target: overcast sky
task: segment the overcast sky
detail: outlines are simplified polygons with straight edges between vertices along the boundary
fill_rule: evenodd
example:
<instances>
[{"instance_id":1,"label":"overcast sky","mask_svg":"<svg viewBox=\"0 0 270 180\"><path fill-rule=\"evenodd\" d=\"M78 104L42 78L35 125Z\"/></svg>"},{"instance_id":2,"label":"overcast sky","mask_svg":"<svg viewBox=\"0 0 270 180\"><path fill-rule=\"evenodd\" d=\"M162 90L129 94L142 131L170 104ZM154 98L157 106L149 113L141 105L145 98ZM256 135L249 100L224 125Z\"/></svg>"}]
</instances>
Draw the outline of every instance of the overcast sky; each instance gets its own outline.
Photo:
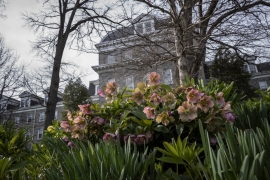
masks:
<instances>
[{"instance_id":1,"label":"overcast sky","mask_svg":"<svg viewBox=\"0 0 270 180\"><path fill-rule=\"evenodd\" d=\"M38 12L39 9L42 8L42 4L38 4L36 0L9 0L4 14L8 17L5 19L0 19L0 33L4 36L6 45L10 48L14 49L20 57L20 60L25 63L29 64L28 70L35 68L41 65L42 63L39 58L34 55L31 51L31 42L29 41L34 41L36 35L23 26L24 22L21 17L21 13L26 11L31 12ZM98 54L88 54L84 53L80 55L78 52L65 49L64 58L70 61L74 62L82 68L89 73L88 76L82 79L84 84L88 87L89 81L92 80L98 79L98 75L90 67L98 64Z\"/></svg>"}]
</instances>

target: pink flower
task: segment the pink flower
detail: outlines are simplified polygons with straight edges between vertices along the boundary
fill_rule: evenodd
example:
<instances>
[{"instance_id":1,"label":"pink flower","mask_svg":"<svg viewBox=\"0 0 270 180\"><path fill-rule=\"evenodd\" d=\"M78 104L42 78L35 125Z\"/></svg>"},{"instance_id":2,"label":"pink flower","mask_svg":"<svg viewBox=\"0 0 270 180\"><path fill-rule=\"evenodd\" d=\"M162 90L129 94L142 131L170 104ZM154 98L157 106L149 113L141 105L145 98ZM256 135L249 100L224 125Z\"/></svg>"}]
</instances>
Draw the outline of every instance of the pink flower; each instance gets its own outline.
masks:
<instances>
[{"instance_id":1,"label":"pink flower","mask_svg":"<svg viewBox=\"0 0 270 180\"><path fill-rule=\"evenodd\" d=\"M139 105L144 101L144 94L140 91L136 91L132 93L132 98L131 99Z\"/></svg>"},{"instance_id":2,"label":"pink flower","mask_svg":"<svg viewBox=\"0 0 270 180\"><path fill-rule=\"evenodd\" d=\"M101 125L105 124L105 122L103 118L99 117L95 117L93 121L93 122L98 124Z\"/></svg>"},{"instance_id":3,"label":"pink flower","mask_svg":"<svg viewBox=\"0 0 270 180\"><path fill-rule=\"evenodd\" d=\"M211 109L214 105L214 103L211 99L213 98L210 96L204 95L200 100L197 105L197 107L198 107L206 113L206 111L207 113L210 107Z\"/></svg>"},{"instance_id":4,"label":"pink flower","mask_svg":"<svg viewBox=\"0 0 270 180\"><path fill-rule=\"evenodd\" d=\"M203 97L203 93L201 93L197 90L193 89L189 91L187 95L187 100L192 103L196 103L197 100L201 98L202 95Z\"/></svg>"},{"instance_id":5,"label":"pink flower","mask_svg":"<svg viewBox=\"0 0 270 180\"><path fill-rule=\"evenodd\" d=\"M76 147L74 143L70 141L69 143L68 141L68 146L73 147L71 148L75 148Z\"/></svg>"},{"instance_id":6,"label":"pink flower","mask_svg":"<svg viewBox=\"0 0 270 180\"><path fill-rule=\"evenodd\" d=\"M152 101L155 105L159 105L162 101L162 100L158 95L157 93L153 93L150 99L150 101Z\"/></svg>"},{"instance_id":7,"label":"pink flower","mask_svg":"<svg viewBox=\"0 0 270 180\"><path fill-rule=\"evenodd\" d=\"M149 130L147 130L145 134L149 141L150 139L150 141L153 140L153 136L151 131Z\"/></svg>"},{"instance_id":8,"label":"pink flower","mask_svg":"<svg viewBox=\"0 0 270 180\"><path fill-rule=\"evenodd\" d=\"M225 116L226 120L229 122L234 122L234 121L236 117L233 113L229 112L230 113L226 113Z\"/></svg>"},{"instance_id":9,"label":"pink flower","mask_svg":"<svg viewBox=\"0 0 270 180\"><path fill-rule=\"evenodd\" d=\"M60 125L60 127L64 129L65 131L66 132L70 132L70 126L68 122L69 121L62 121Z\"/></svg>"},{"instance_id":10,"label":"pink flower","mask_svg":"<svg viewBox=\"0 0 270 180\"><path fill-rule=\"evenodd\" d=\"M68 120L71 121L72 121L72 115L70 111L68 111L67 114Z\"/></svg>"},{"instance_id":11,"label":"pink flower","mask_svg":"<svg viewBox=\"0 0 270 180\"><path fill-rule=\"evenodd\" d=\"M134 139L134 141L137 145L141 145L145 143L146 145L148 143L148 139L145 135L141 134L140 135L136 135L138 136Z\"/></svg>"},{"instance_id":12,"label":"pink flower","mask_svg":"<svg viewBox=\"0 0 270 180\"><path fill-rule=\"evenodd\" d=\"M110 142L111 140L112 139L115 143L116 139L116 135L111 133L105 133L105 135L103 137L103 141L105 141Z\"/></svg>"},{"instance_id":13,"label":"pink flower","mask_svg":"<svg viewBox=\"0 0 270 180\"><path fill-rule=\"evenodd\" d=\"M149 86L150 84L151 86L160 84L160 75L155 72L151 72L153 73L150 73L148 77L149 82Z\"/></svg>"},{"instance_id":14,"label":"pink flower","mask_svg":"<svg viewBox=\"0 0 270 180\"><path fill-rule=\"evenodd\" d=\"M155 109L148 106L146 107L145 107L143 111L146 115L147 118L150 119L154 119L156 114Z\"/></svg>"},{"instance_id":15,"label":"pink flower","mask_svg":"<svg viewBox=\"0 0 270 180\"><path fill-rule=\"evenodd\" d=\"M117 86L116 82L107 82L106 87L106 92L107 92L112 95L113 94L116 92L118 86Z\"/></svg>"},{"instance_id":16,"label":"pink flower","mask_svg":"<svg viewBox=\"0 0 270 180\"><path fill-rule=\"evenodd\" d=\"M103 90L101 89L99 89L97 93L99 96L104 97L106 96Z\"/></svg>"},{"instance_id":17,"label":"pink flower","mask_svg":"<svg viewBox=\"0 0 270 180\"><path fill-rule=\"evenodd\" d=\"M219 92L217 97L216 98L218 104L222 104L222 106L225 102L224 98L223 97L224 92L223 94L223 92Z\"/></svg>"},{"instance_id":18,"label":"pink flower","mask_svg":"<svg viewBox=\"0 0 270 180\"><path fill-rule=\"evenodd\" d=\"M74 123L83 130L84 130L87 125L87 123L86 119L80 116L78 116L74 119Z\"/></svg>"},{"instance_id":19,"label":"pink flower","mask_svg":"<svg viewBox=\"0 0 270 180\"><path fill-rule=\"evenodd\" d=\"M197 107L194 105L189 103L189 102L186 101L182 103L182 106L179 106L178 109L178 113L180 114L180 118L182 121L183 122L188 122L196 118L197 116Z\"/></svg>"},{"instance_id":20,"label":"pink flower","mask_svg":"<svg viewBox=\"0 0 270 180\"><path fill-rule=\"evenodd\" d=\"M84 115L85 114L91 114L92 113L91 106L90 104L85 104L83 105L78 105L78 106Z\"/></svg>"},{"instance_id":21,"label":"pink flower","mask_svg":"<svg viewBox=\"0 0 270 180\"><path fill-rule=\"evenodd\" d=\"M62 139L63 141L68 142L69 140L70 139L66 136L65 135Z\"/></svg>"},{"instance_id":22,"label":"pink flower","mask_svg":"<svg viewBox=\"0 0 270 180\"><path fill-rule=\"evenodd\" d=\"M156 122L160 123L161 121L163 125L166 126L170 123L168 122L173 122L174 120L175 119L171 116L169 116L169 114L165 112L163 112L156 117Z\"/></svg>"},{"instance_id":23,"label":"pink flower","mask_svg":"<svg viewBox=\"0 0 270 180\"><path fill-rule=\"evenodd\" d=\"M124 141L127 142L128 142L128 139L130 139L130 141L131 145L134 141L136 137L135 135L131 134L126 134L128 135L124 136Z\"/></svg>"}]
</instances>

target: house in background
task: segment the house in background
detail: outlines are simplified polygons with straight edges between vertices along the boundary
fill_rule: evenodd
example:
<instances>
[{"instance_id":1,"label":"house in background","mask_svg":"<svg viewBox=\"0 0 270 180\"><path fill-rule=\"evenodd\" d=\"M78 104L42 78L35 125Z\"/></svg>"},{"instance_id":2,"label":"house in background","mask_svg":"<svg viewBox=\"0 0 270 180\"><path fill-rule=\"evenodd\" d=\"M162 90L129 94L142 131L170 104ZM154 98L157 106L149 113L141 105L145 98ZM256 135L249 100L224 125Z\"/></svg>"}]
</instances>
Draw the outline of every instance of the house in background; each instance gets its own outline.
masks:
<instances>
[{"instance_id":1,"label":"house in background","mask_svg":"<svg viewBox=\"0 0 270 180\"><path fill-rule=\"evenodd\" d=\"M8 104L7 107L11 107L12 106L8 106L13 103L14 108L10 109L7 108L1 115L0 113L0 123L4 123L8 121L14 122L16 127L21 128L26 128L27 130L27 135L31 137L32 137L32 142L36 143L37 142L42 139L44 126L45 116L46 106L45 108L47 94L48 93L44 92L44 98L35 95L30 93L30 92L25 91L19 95L20 99L20 100L11 99L13 100L11 101L6 101L8 100L2 98L0 101L2 106L5 102ZM55 115L54 119L59 119L63 110L62 94L60 92L58 95L58 101L56 107Z\"/></svg>"}]
</instances>

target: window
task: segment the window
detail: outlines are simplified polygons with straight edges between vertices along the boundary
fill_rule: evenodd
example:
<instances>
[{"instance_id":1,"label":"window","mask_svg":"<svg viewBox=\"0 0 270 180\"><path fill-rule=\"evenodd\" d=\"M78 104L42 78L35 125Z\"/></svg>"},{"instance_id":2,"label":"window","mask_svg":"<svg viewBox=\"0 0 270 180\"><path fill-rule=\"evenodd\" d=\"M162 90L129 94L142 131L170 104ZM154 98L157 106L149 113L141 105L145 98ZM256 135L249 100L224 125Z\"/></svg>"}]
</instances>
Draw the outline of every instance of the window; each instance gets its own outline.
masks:
<instances>
[{"instance_id":1,"label":"window","mask_svg":"<svg viewBox=\"0 0 270 180\"><path fill-rule=\"evenodd\" d=\"M108 64L110 64L115 62L115 56L113 55L108 55L108 60L107 58Z\"/></svg>"},{"instance_id":2,"label":"window","mask_svg":"<svg viewBox=\"0 0 270 180\"><path fill-rule=\"evenodd\" d=\"M165 79L164 83L168 85L168 84L172 84L173 83L172 80L172 74L171 69L167 69L167 71L166 69L164 73Z\"/></svg>"},{"instance_id":3,"label":"window","mask_svg":"<svg viewBox=\"0 0 270 180\"><path fill-rule=\"evenodd\" d=\"M132 50L127 50L124 55L125 60L131 60L132 58Z\"/></svg>"},{"instance_id":4,"label":"window","mask_svg":"<svg viewBox=\"0 0 270 180\"><path fill-rule=\"evenodd\" d=\"M249 68L251 75L253 73L257 73L257 69L255 65L251 64L250 66L249 64Z\"/></svg>"},{"instance_id":5,"label":"window","mask_svg":"<svg viewBox=\"0 0 270 180\"><path fill-rule=\"evenodd\" d=\"M115 82L115 79L113 78L109 79L108 78L108 82Z\"/></svg>"},{"instance_id":6,"label":"window","mask_svg":"<svg viewBox=\"0 0 270 180\"><path fill-rule=\"evenodd\" d=\"M27 132L25 135L26 138L30 138L31 135L30 132Z\"/></svg>"},{"instance_id":7,"label":"window","mask_svg":"<svg viewBox=\"0 0 270 180\"><path fill-rule=\"evenodd\" d=\"M15 117L15 124L19 124L20 120L20 117Z\"/></svg>"},{"instance_id":8,"label":"window","mask_svg":"<svg viewBox=\"0 0 270 180\"><path fill-rule=\"evenodd\" d=\"M58 115L58 111L56 110L55 112L54 119L57 119Z\"/></svg>"},{"instance_id":9,"label":"window","mask_svg":"<svg viewBox=\"0 0 270 180\"><path fill-rule=\"evenodd\" d=\"M137 23L135 26L135 33L140 34L144 33L148 33L154 31L154 22L152 21L148 21L141 23Z\"/></svg>"},{"instance_id":10,"label":"window","mask_svg":"<svg viewBox=\"0 0 270 180\"><path fill-rule=\"evenodd\" d=\"M37 138L38 140L42 139L43 135L43 129L44 128L40 129L39 128Z\"/></svg>"},{"instance_id":11,"label":"window","mask_svg":"<svg viewBox=\"0 0 270 180\"><path fill-rule=\"evenodd\" d=\"M268 87L267 84L267 82L265 81L260 81L259 84L261 90L266 91Z\"/></svg>"},{"instance_id":12,"label":"window","mask_svg":"<svg viewBox=\"0 0 270 180\"><path fill-rule=\"evenodd\" d=\"M126 84L127 88L131 89L135 89L134 88L133 76L130 76L126 78Z\"/></svg>"},{"instance_id":13,"label":"window","mask_svg":"<svg viewBox=\"0 0 270 180\"><path fill-rule=\"evenodd\" d=\"M96 96L99 89L99 85L95 85L95 94Z\"/></svg>"},{"instance_id":14,"label":"window","mask_svg":"<svg viewBox=\"0 0 270 180\"><path fill-rule=\"evenodd\" d=\"M41 112L39 117L39 121L44 121L45 115L45 113L43 112Z\"/></svg>"},{"instance_id":15,"label":"window","mask_svg":"<svg viewBox=\"0 0 270 180\"><path fill-rule=\"evenodd\" d=\"M28 115L27 118L27 123L32 121L32 115Z\"/></svg>"}]
</instances>

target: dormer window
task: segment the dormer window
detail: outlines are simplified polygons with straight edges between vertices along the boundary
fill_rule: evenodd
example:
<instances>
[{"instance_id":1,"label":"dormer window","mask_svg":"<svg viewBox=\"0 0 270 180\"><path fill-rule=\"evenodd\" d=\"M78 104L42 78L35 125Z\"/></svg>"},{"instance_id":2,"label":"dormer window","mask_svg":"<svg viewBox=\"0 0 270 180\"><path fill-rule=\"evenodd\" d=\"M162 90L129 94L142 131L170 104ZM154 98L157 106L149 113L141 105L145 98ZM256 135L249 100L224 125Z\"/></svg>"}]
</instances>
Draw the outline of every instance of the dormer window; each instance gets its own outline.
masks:
<instances>
[{"instance_id":1,"label":"dormer window","mask_svg":"<svg viewBox=\"0 0 270 180\"><path fill-rule=\"evenodd\" d=\"M135 24L135 32L136 34L140 34L152 32L155 30L154 27L154 22L152 19L151 21L147 21Z\"/></svg>"},{"instance_id":2,"label":"dormer window","mask_svg":"<svg viewBox=\"0 0 270 180\"><path fill-rule=\"evenodd\" d=\"M108 59L107 60L108 64L111 64L115 62L115 56L113 55L108 55Z\"/></svg>"}]
</instances>

